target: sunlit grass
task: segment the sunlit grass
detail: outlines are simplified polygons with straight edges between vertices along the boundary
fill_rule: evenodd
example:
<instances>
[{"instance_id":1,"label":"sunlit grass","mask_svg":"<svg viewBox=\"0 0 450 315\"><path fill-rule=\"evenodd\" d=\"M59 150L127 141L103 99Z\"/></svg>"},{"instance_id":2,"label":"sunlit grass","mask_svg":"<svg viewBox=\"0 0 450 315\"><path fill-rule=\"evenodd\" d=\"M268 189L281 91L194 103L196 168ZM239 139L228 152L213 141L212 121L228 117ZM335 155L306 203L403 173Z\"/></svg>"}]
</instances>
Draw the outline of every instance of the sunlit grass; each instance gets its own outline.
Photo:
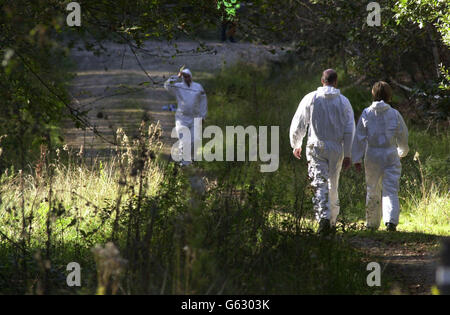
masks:
<instances>
[{"instance_id":1,"label":"sunlit grass","mask_svg":"<svg viewBox=\"0 0 450 315\"><path fill-rule=\"evenodd\" d=\"M53 231L60 240L68 242L80 237L79 231L87 232L101 226L102 236L110 231L112 220L111 212L104 212L115 208L118 196L121 195L120 206L126 204L133 196L120 191L121 187L120 180L125 181L128 188L136 186L135 190L137 195L138 178L129 174L132 167L132 148L129 143L125 143L126 148L110 159L106 161L95 159L91 163L82 157L82 151L74 153L68 149L57 149L53 154L55 159L51 165L51 172L47 170L43 160L40 166L30 165L28 173L10 169L1 175L0 188L1 201L0 206L0 230L13 241L20 241L24 236L17 232L21 230L23 219L27 222L27 232L31 233L30 238L31 242L38 244L46 237L46 222L50 201L55 213L51 221L55 226ZM141 194L152 197L157 193L157 189L163 178L162 172L156 163L150 163L146 175ZM52 200L49 200L50 190Z\"/></svg>"},{"instance_id":2,"label":"sunlit grass","mask_svg":"<svg viewBox=\"0 0 450 315\"><path fill-rule=\"evenodd\" d=\"M446 192L433 185L426 191L424 196L417 196L412 194L409 198L405 200L400 218L400 224L399 226L401 231L418 232L429 234L440 235L446 236L450 235L450 195L448 191Z\"/></svg>"}]
</instances>

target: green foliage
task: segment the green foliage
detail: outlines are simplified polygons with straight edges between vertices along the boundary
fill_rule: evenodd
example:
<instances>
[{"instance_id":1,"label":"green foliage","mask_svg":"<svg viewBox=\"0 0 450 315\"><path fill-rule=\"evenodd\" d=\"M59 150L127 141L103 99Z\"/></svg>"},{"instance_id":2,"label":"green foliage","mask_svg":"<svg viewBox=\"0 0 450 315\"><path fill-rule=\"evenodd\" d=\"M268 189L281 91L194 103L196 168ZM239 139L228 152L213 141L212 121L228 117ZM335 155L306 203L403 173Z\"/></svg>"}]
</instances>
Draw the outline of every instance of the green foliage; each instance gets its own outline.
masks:
<instances>
[{"instance_id":1,"label":"green foliage","mask_svg":"<svg viewBox=\"0 0 450 315\"><path fill-rule=\"evenodd\" d=\"M126 1L80 1L82 19L80 27L69 27L66 23L68 1L43 1L8 0L3 2L0 11L0 62L0 97L2 104L0 111L0 136L7 135L2 142L3 154L0 163L0 171L14 163L23 169L28 160L36 158L41 143L50 146L60 142L57 128L65 115L73 120L76 127L94 129L85 116L87 112L76 108L67 90L67 83L71 79L72 66L67 62L69 51L75 47L92 51L97 55L105 51L102 42L110 40L130 45L134 50L145 40L151 38L170 40L180 36L191 36L198 29L214 23L217 15L217 10L212 2L205 2L201 4L197 1L187 0L175 4L170 0Z\"/></svg>"},{"instance_id":2,"label":"green foliage","mask_svg":"<svg viewBox=\"0 0 450 315\"><path fill-rule=\"evenodd\" d=\"M442 79L439 85L439 89L443 90L444 91L450 91L450 74L449 70L444 67L445 66L441 64L440 67L441 75Z\"/></svg>"},{"instance_id":3,"label":"green foliage","mask_svg":"<svg viewBox=\"0 0 450 315\"><path fill-rule=\"evenodd\" d=\"M5 1L0 12L1 21L0 57L2 64L0 71L1 97L4 103L1 110L2 124L0 135L9 134L2 143L5 148L1 168L7 167L20 153L24 158L31 153L36 154L40 143L48 144L48 139L57 140L55 128L63 115L71 116L77 127L94 129L81 112L72 107L66 84L70 77L65 59L69 50L76 47L93 51L97 55L105 52L103 41L111 40L128 45L133 49L138 49L146 39L161 39L170 41L182 37L195 38L199 31L215 27L223 7L233 15L239 6L239 1L205 1L187 0L175 3L169 0L123 1L80 1L82 12L82 22L80 27L68 27L65 22L67 1L20 1ZM448 81L444 72L437 77L436 69L441 62L443 70L448 63L448 54L439 41L434 48L428 42L437 30L448 35L448 4L444 1L405 1L384 0L379 2L382 8L382 27L368 27L366 21L366 3L341 0L288 1L258 0L249 4L243 3L244 10L238 12L240 33L246 38L264 43L274 43L293 47L296 54L311 65L327 65L341 63L345 72L354 77L366 76L366 81L395 79L404 83L413 83L415 87L429 96L424 102L427 110L437 108L440 117L448 115L445 110L449 99L444 97ZM433 100L436 88L440 99ZM421 23L427 23L432 26L420 28ZM429 58L437 52L439 57Z\"/></svg>"},{"instance_id":4,"label":"green foliage","mask_svg":"<svg viewBox=\"0 0 450 315\"><path fill-rule=\"evenodd\" d=\"M0 166L1 170L13 163L23 168L30 157L36 157L40 144L44 143L48 144L52 140L57 143L57 130L53 127L58 127L66 104L70 101L66 91L67 83L70 76L67 72L69 65L66 59L68 51L55 43L54 34L62 25L61 16L56 15L58 11L49 6L43 9L43 1L5 1L0 11L0 31L2 35L0 42L0 57L3 61L0 70L0 96L2 103L0 110L0 134L7 136L2 143L4 149Z\"/></svg>"},{"instance_id":5,"label":"green foliage","mask_svg":"<svg viewBox=\"0 0 450 315\"><path fill-rule=\"evenodd\" d=\"M450 6L448 1L440 0L422 0L418 1L408 0L400 0L395 3L394 9L396 13L395 17L396 17L398 23L402 23L406 20L410 21L418 25L422 29L426 24L430 24L434 25L441 35L441 40L445 45L450 46Z\"/></svg>"},{"instance_id":6,"label":"green foliage","mask_svg":"<svg viewBox=\"0 0 450 315\"><path fill-rule=\"evenodd\" d=\"M308 0L283 2L268 0L255 1L254 8L244 15L244 21L240 25L243 34L253 41L283 45L291 50L306 63L324 68L335 67L338 63L352 77L357 79L361 78L370 83L380 80L408 87L426 96L419 99L407 88L405 94L412 98L412 106L417 107L425 105L418 109L425 112L440 112L431 119L445 119L449 102L448 89L444 89L446 80L440 69L448 67L450 57L448 48L443 41L437 39L440 31L443 36L448 36L448 26L449 8L448 1L399 1L389 0L377 1L381 8L381 25L372 27L367 24L368 11L367 6L369 2L361 1L329 0Z\"/></svg>"},{"instance_id":7,"label":"green foliage","mask_svg":"<svg viewBox=\"0 0 450 315\"><path fill-rule=\"evenodd\" d=\"M226 19L232 19L236 18L237 11L240 7L240 5L239 0L218 0L217 3L217 9L220 10L224 11L224 16L225 14Z\"/></svg>"}]
</instances>

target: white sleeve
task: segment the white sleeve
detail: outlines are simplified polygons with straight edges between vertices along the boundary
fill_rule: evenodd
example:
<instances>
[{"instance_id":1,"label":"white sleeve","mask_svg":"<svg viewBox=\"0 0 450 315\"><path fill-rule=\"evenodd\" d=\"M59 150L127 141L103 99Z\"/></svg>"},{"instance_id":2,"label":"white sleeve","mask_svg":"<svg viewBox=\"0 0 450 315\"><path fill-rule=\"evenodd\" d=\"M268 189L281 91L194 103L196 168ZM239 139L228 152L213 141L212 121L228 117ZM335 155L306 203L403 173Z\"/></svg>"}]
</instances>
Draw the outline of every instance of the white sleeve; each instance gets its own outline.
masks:
<instances>
[{"instance_id":1,"label":"white sleeve","mask_svg":"<svg viewBox=\"0 0 450 315\"><path fill-rule=\"evenodd\" d=\"M346 119L346 123L344 131L344 157L351 157L351 154L353 141L355 134L355 126L354 113L352 107L350 103L346 98L345 100L346 107L345 109Z\"/></svg>"},{"instance_id":2,"label":"white sleeve","mask_svg":"<svg viewBox=\"0 0 450 315\"><path fill-rule=\"evenodd\" d=\"M397 144L398 148L397 149L399 157L404 157L408 154L409 150L408 141L408 130L403 118L399 112L397 112L398 117L398 121L397 138Z\"/></svg>"},{"instance_id":3,"label":"white sleeve","mask_svg":"<svg viewBox=\"0 0 450 315\"><path fill-rule=\"evenodd\" d=\"M362 158L364 157L367 145L367 134L366 121L365 112L364 110L358 122L356 129L355 137L354 137L352 149L352 157L353 163L361 163Z\"/></svg>"},{"instance_id":4,"label":"white sleeve","mask_svg":"<svg viewBox=\"0 0 450 315\"><path fill-rule=\"evenodd\" d=\"M200 100L200 104L199 113L202 118L205 119L207 115L207 98L206 93L203 88L204 87L200 86L201 92Z\"/></svg>"},{"instance_id":5,"label":"white sleeve","mask_svg":"<svg viewBox=\"0 0 450 315\"><path fill-rule=\"evenodd\" d=\"M175 85L175 83L179 81L179 80L178 76L174 75L172 76L170 76L168 80L166 80L164 84L164 88L168 91L174 93L176 88Z\"/></svg>"},{"instance_id":6,"label":"white sleeve","mask_svg":"<svg viewBox=\"0 0 450 315\"><path fill-rule=\"evenodd\" d=\"M290 130L290 143L292 148L296 149L301 147L303 139L306 134L307 130L310 120L310 106L313 100L315 93L310 93L304 97L300 103L294 116L291 123Z\"/></svg>"}]
</instances>

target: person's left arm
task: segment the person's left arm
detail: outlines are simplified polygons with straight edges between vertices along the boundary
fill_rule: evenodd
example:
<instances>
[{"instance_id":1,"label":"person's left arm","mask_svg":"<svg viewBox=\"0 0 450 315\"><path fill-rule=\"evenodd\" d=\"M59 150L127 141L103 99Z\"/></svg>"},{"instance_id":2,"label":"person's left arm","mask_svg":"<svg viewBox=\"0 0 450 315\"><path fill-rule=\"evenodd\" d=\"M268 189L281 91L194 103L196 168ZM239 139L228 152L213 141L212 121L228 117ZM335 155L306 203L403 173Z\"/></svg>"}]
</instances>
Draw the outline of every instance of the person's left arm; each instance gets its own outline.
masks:
<instances>
[{"instance_id":1,"label":"person's left arm","mask_svg":"<svg viewBox=\"0 0 450 315\"><path fill-rule=\"evenodd\" d=\"M401 158L405 157L408 153L409 152L408 137L408 129L401 114L397 111L398 120L397 139L397 149L399 157Z\"/></svg>"},{"instance_id":2,"label":"person's left arm","mask_svg":"<svg viewBox=\"0 0 450 315\"><path fill-rule=\"evenodd\" d=\"M345 105L344 112L345 116L344 139L344 145L343 143L344 151L344 158L342 166L344 170L350 169L351 163L351 153L353 141L355 133L355 128L354 113L351 105L348 99L342 96L344 99L344 107Z\"/></svg>"},{"instance_id":3,"label":"person's left arm","mask_svg":"<svg viewBox=\"0 0 450 315\"><path fill-rule=\"evenodd\" d=\"M291 122L289 135L290 137L290 142L291 146L294 150L301 149L303 140L307 132L310 120L310 107L315 95L314 92L305 96L301 101L297 109Z\"/></svg>"}]
</instances>

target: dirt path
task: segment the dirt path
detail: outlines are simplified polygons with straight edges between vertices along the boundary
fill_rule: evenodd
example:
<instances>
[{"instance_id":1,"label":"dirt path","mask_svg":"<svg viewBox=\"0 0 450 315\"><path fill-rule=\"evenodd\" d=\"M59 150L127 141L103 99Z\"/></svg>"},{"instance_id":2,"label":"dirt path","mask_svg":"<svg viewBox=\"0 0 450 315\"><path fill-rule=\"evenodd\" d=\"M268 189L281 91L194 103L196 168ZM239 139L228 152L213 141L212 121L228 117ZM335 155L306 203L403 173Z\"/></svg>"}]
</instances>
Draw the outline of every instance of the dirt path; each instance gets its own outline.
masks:
<instances>
[{"instance_id":1,"label":"dirt path","mask_svg":"<svg viewBox=\"0 0 450 315\"><path fill-rule=\"evenodd\" d=\"M412 234L397 232L397 235L382 234L378 235L353 236L347 239L351 245L360 250L374 261L380 263L382 270L382 286L383 284L383 274L388 276L394 283L390 293L396 294L431 295L432 287L435 283L435 274L437 265L439 261L439 248L440 238L432 235L418 234Z\"/></svg>"},{"instance_id":2,"label":"dirt path","mask_svg":"<svg viewBox=\"0 0 450 315\"><path fill-rule=\"evenodd\" d=\"M153 122L159 121L163 131L163 141L165 145L164 153L169 153L171 146L175 140L170 137L171 131L174 125L174 113L162 109L164 105L176 104L175 99L163 89L162 83L171 75L175 75L183 64L193 72L193 80L201 83L205 79L211 77L223 67L228 66L238 61L257 64L262 63L266 60L277 59L281 54L280 50L273 54L269 51L276 47L255 45L247 43L236 43L206 42L206 51L198 53L199 43L190 41L180 41L176 42L177 47L156 41L147 41L141 50L136 50L136 56L128 46L111 43L105 45L107 52L98 57L92 53L75 49L71 53L77 69L76 76L71 85L71 92L75 99L74 106L81 110L89 111L87 116L90 122L102 134L111 140L115 129L122 127L130 137L136 134L141 118L148 118ZM94 136L90 130L85 132L73 127L73 122L67 121L65 125L65 140L68 145L77 149L83 144L86 155L107 155L111 145L99 138ZM141 84L150 81L149 77L158 84ZM172 59L177 48L180 53Z\"/></svg>"}]
</instances>

